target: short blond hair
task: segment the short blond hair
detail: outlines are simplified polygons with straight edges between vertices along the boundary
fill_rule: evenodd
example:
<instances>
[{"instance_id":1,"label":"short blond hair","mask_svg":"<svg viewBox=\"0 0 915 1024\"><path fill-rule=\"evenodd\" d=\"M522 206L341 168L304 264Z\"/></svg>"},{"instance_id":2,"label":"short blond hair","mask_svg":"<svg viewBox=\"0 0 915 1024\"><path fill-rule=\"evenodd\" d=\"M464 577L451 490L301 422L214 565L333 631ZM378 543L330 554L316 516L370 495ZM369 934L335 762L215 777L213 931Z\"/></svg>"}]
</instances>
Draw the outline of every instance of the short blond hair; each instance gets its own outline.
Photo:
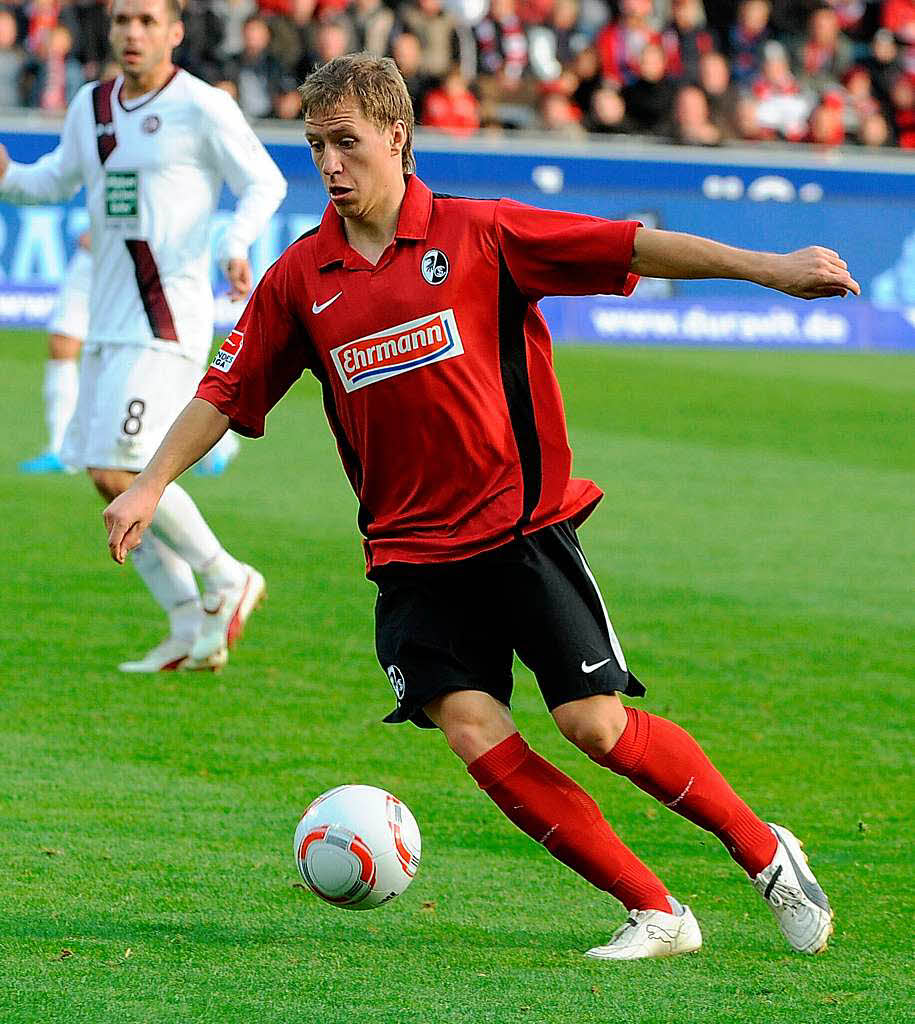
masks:
<instances>
[{"instance_id":1,"label":"short blond hair","mask_svg":"<svg viewBox=\"0 0 915 1024\"><path fill-rule=\"evenodd\" d=\"M398 120L405 124L405 140L402 152L402 164L404 173L412 173L415 169L413 150L414 117L412 103L404 80L395 62L389 57L378 58L366 51L337 57L318 67L310 73L299 89L302 100L302 111L305 118L330 113L348 99L356 100L366 118L380 130L391 128Z\"/></svg>"}]
</instances>

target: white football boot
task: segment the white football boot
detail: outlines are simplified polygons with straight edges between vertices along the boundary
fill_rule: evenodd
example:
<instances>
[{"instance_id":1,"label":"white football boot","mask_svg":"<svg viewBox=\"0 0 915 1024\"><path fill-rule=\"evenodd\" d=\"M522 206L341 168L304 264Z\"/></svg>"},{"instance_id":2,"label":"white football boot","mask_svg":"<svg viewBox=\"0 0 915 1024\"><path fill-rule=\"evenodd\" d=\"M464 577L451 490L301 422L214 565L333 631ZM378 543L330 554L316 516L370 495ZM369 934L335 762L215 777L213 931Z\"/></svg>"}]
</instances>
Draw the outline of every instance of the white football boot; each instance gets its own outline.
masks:
<instances>
[{"instance_id":1,"label":"white football boot","mask_svg":"<svg viewBox=\"0 0 915 1024\"><path fill-rule=\"evenodd\" d=\"M681 914L666 913L658 910L631 910L626 921L613 935L608 944L592 948L585 953L587 957L605 960L632 960L665 957L697 951L702 946L702 937L698 923L689 907L683 906Z\"/></svg>"},{"instance_id":2,"label":"white football boot","mask_svg":"<svg viewBox=\"0 0 915 1024\"><path fill-rule=\"evenodd\" d=\"M228 658L228 650L240 637L251 612L266 598L266 587L263 575L249 565L244 565L245 577L242 585L205 594L202 599L203 620L190 653L189 664L181 667L188 668L212 665L216 661L223 665Z\"/></svg>"},{"instance_id":3,"label":"white football boot","mask_svg":"<svg viewBox=\"0 0 915 1024\"><path fill-rule=\"evenodd\" d=\"M833 930L833 914L828 899L810 870L800 842L791 832L784 827L769 823L778 843L772 862L752 880L754 886L772 910L781 932L791 947L798 952L814 954L824 951Z\"/></svg>"},{"instance_id":4,"label":"white football boot","mask_svg":"<svg viewBox=\"0 0 915 1024\"><path fill-rule=\"evenodd\" d=\"M118 667L121 672L130 673L153 673L183 669L189 657L193 643L192 639L179 636L171 635L144 655L141 659L123 662ZM204 669L213 666L199 666Z\"/></svg>"}]
</instances>

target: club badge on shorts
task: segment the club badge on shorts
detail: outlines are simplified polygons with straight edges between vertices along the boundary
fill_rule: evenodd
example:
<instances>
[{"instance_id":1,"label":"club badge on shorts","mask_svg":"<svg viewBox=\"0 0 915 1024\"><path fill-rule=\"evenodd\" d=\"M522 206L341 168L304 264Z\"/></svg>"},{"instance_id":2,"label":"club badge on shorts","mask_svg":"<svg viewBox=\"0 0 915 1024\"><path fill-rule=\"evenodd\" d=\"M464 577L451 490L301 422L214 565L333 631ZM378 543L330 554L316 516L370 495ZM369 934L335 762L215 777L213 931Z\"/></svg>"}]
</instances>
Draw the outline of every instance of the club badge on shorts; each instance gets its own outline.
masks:
<instances>
[{"instance_id":1,"label":"club badge on shorts","mask_svg":"<svg viewBox=\"0 0 915 1024\"><path fill-rule=\"evenodd\" d=\"M402 672L398 666L392 664L387 669L387 674L399 704L402 701L405 693L405 680Z\"/></svg>"}]
</instances>

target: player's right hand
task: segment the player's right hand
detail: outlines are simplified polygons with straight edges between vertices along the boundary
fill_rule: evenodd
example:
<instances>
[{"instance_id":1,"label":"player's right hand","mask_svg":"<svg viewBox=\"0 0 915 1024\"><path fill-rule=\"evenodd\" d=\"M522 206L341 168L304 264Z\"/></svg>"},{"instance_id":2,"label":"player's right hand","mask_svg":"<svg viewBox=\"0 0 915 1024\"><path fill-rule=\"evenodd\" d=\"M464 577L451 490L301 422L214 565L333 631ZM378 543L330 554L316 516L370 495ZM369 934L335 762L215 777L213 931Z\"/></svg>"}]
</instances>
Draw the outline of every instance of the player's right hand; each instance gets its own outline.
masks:
<instances>
[{"instance_id":1,"label":"player's right hand","mask_svg":"<svg viewBox=\"0 0 915 1024\"><path fill-rule=\"evenodd\" d=\"M108 545L111 556L118 564L124 564L128 553L140 544L143 533L150 523L161 495L135 483L111 502L104 510L103 516L108 535Z\"/></svg>"},{"instance_id":2,"label":"player's right hand","mask_svg":"<svg viewBox=\"0 0 915 1024\"><path fill-rule=\"evenodd\" d=\"M2 179L5 175L10 163L10 158L6 147L0 142L0 179Z\"/></svg>"}]
</instances>

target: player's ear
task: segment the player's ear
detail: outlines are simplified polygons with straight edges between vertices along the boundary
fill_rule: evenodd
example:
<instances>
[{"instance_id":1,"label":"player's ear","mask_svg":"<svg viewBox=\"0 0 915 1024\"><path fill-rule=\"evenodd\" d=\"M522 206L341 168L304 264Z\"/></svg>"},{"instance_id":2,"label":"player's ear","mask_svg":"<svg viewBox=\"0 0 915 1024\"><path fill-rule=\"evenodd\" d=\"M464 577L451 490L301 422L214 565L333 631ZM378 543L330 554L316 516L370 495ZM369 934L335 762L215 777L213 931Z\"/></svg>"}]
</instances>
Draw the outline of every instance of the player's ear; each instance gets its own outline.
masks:
<instances>
[{"instance_id":1,"label":"player's ear","mask_svg":"<svg viewBox=\"0 0 915 1024\"><path fill-rule=\"evenodd\" d=\"M172 49L176 48L180 45L184 38L185 32L183 20L178 19L171 23L169 30L169 41Z\"/></svg>"},{"instance_id":2,"label":"player's ear","mask_svg":"<svg viewBox=\"0 0 915 1024\"><path fill-rule=\"evenodd\" d=\"M406 142L407 135L405 123L401 120L396 120L391 129L391 156L395 155L400 156Z\"/></svg>"}]
</instances>

